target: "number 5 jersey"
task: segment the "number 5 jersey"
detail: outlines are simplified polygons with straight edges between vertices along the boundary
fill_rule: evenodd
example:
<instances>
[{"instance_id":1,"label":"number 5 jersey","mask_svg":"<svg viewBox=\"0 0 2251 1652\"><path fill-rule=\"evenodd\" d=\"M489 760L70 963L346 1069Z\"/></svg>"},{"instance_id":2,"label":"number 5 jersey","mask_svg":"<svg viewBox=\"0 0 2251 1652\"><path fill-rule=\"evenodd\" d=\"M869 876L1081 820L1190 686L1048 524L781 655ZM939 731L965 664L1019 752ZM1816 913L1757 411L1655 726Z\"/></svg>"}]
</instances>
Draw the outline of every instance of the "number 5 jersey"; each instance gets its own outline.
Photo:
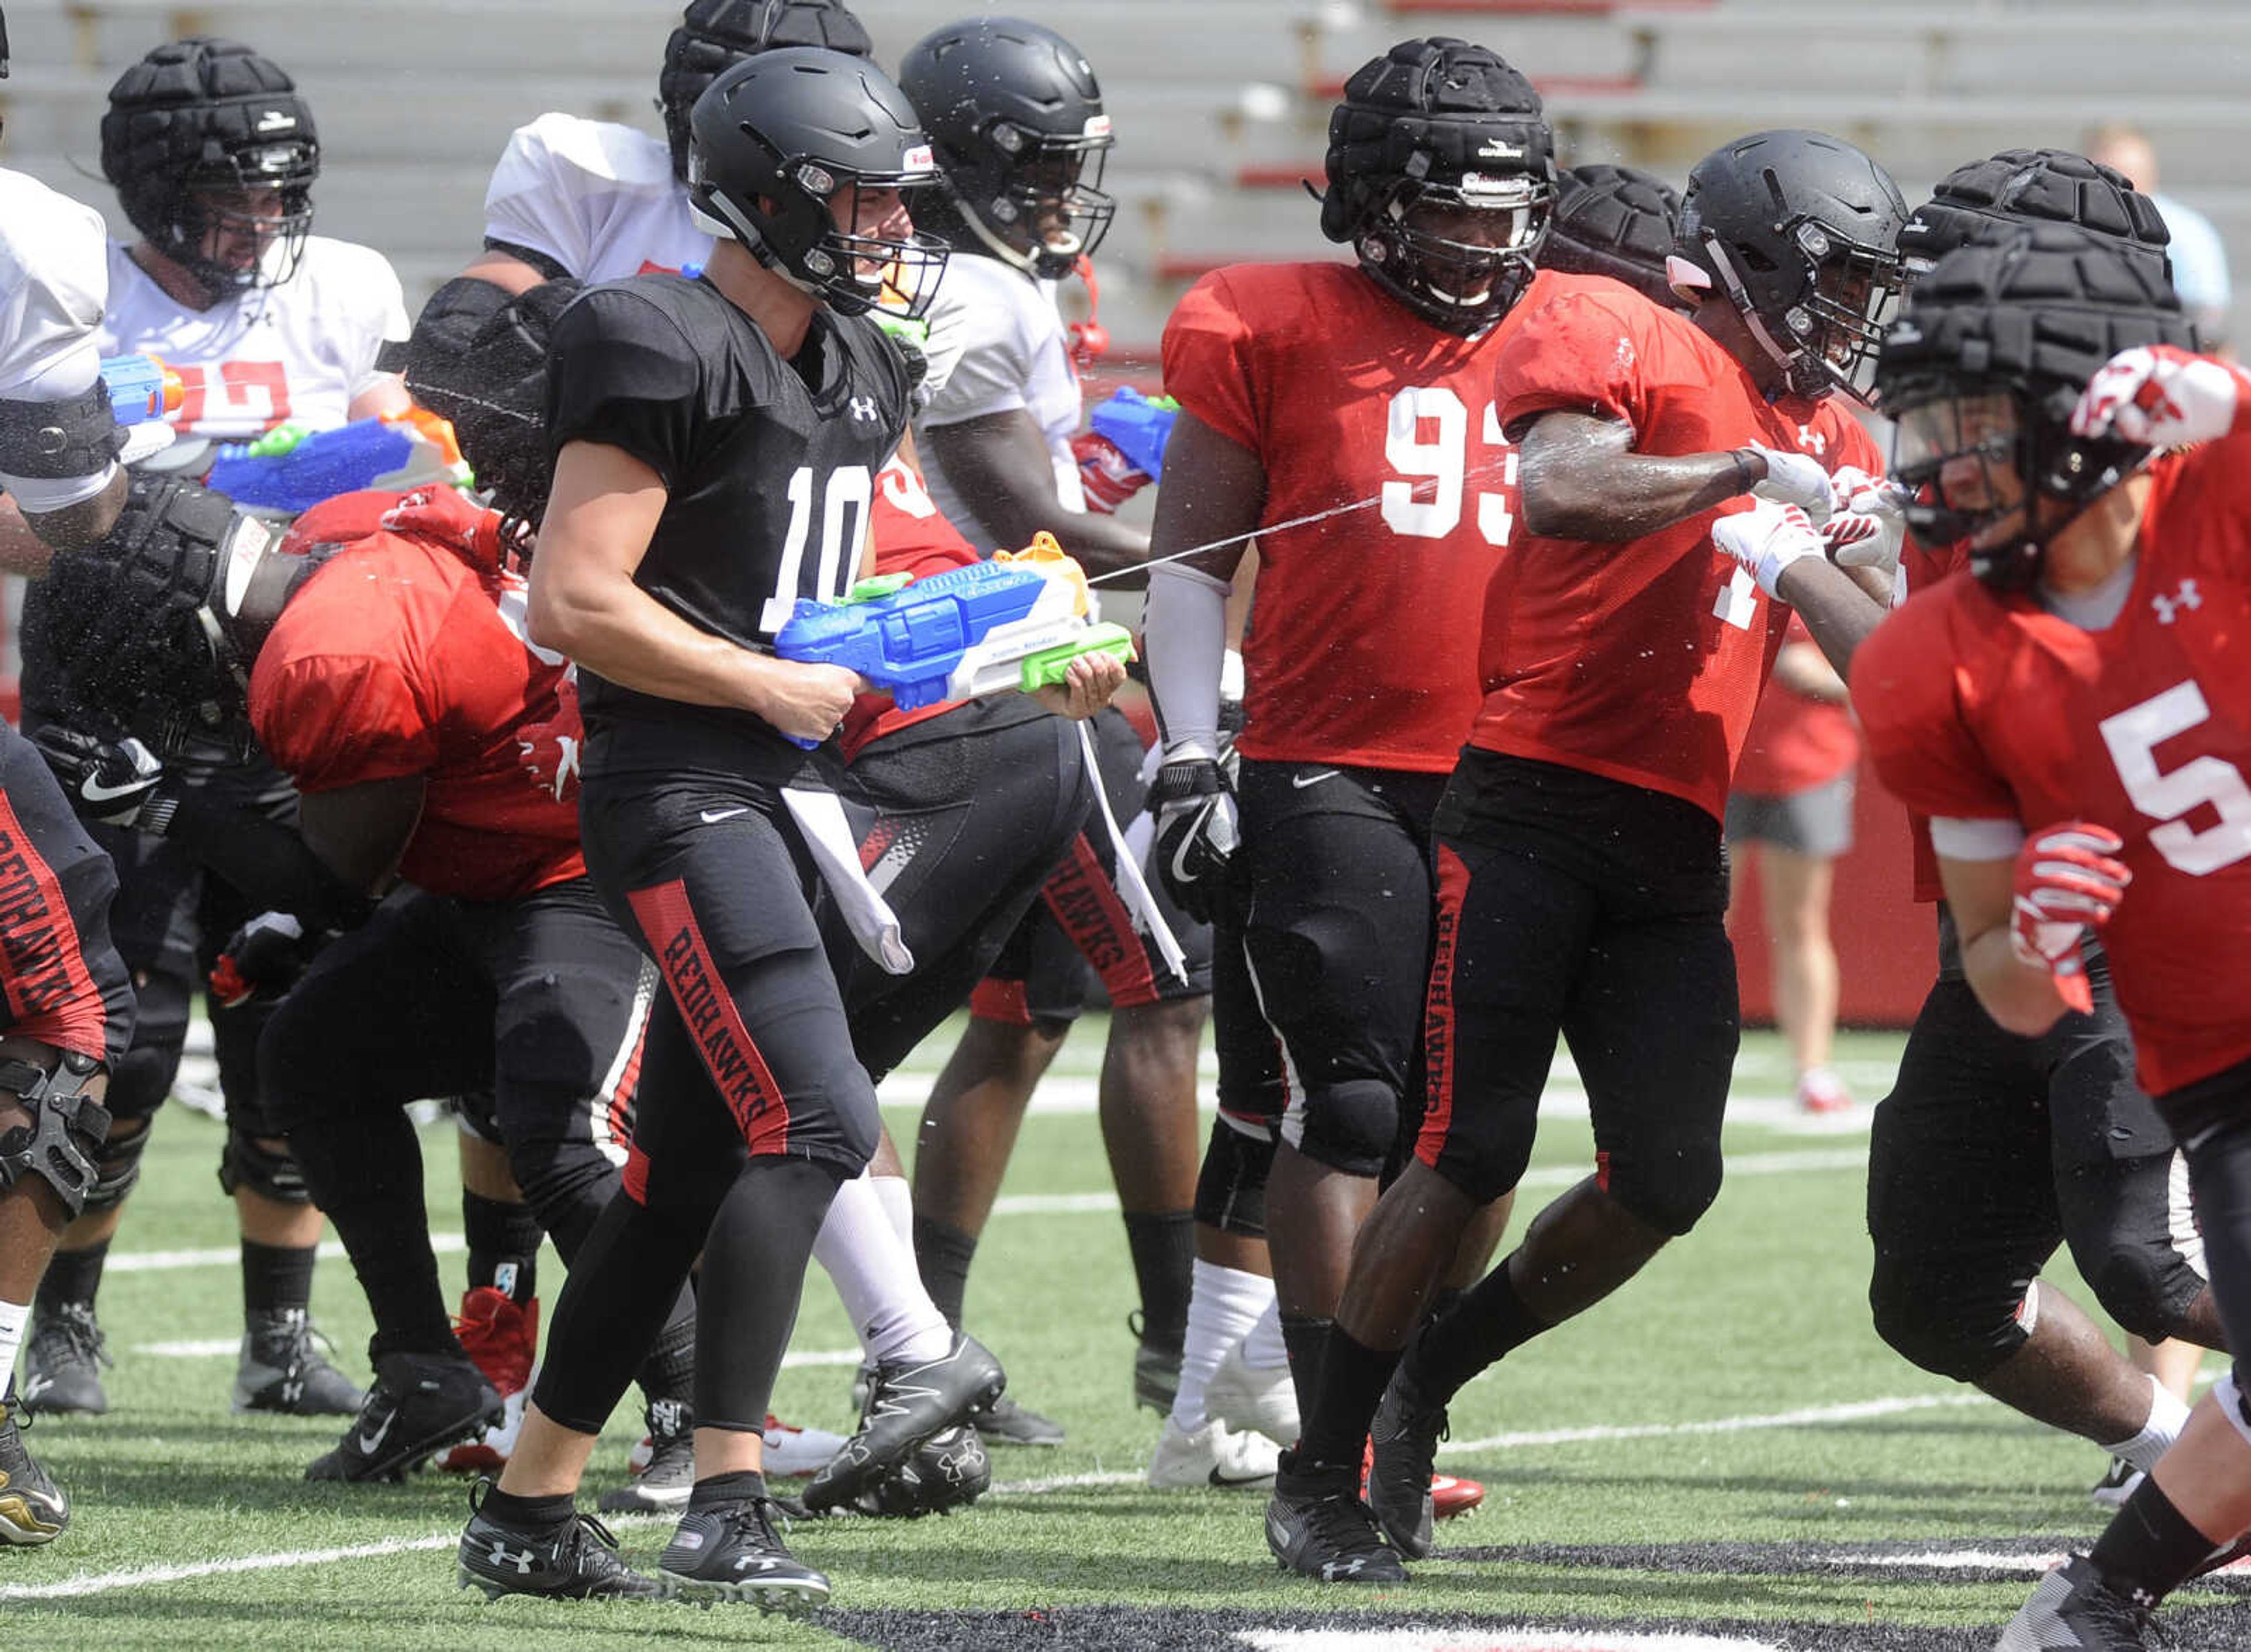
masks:
<instances>
[{"instance_id":1,"label":"number 5 jersey","mask_svg":"<svg viewBox=\"0 0 2251 1652\"><path fill-rule=\"evenodd\" d=\"M2251 994L2240 967L2251 921L2251 441L2229 440L2158 462L2122 607L2107 628L2088 629L2046 608L2033 593L1998 595L1962 571L1911 598L1856 653L1852 696L1880 779L1914 811L1948 820L1997 822L2031 831L2075 818L2105 825L2120 836L2135 879L2102 935L2133 1034L2143 1087L2159 1096L2251 1059Z\"/></svg>"}]
</instances>

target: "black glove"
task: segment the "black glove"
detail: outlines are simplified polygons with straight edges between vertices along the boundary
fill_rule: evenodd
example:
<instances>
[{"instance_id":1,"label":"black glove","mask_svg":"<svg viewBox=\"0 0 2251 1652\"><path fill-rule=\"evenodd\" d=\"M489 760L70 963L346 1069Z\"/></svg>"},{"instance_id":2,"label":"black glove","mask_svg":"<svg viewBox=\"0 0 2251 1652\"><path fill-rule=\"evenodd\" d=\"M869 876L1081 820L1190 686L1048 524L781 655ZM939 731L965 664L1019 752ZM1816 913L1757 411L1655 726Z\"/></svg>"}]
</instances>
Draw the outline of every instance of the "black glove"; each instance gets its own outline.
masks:
<instances>
[{"instance_id":1,"label":"black glove","mask_svg":"<svg viewBox=\"0 0 2251 1652\"><path fill-rule=\"evenodd\" d=\"M308 935L297 919L286 913L267 912L250 920L230 937L209 974L209 984L214 997L222 1007L234 1008L257 998L274 999L283 996L294 985L319 950L333 937L334 931Z\"/></svg>"},{"instance_id":2,"label":"black glove","mask_svg":"<svg viewBox=\"0 0 2251 1652\"><path fill-rule=\"evenodd\" d=\"M139 739L129 737L110 740L65 725L49 724L38 729L31 737L80 816L92 821L122 828L142 824L143 809L166 775L162 763ZM146 829L161 832L162 821L146 822Z\"/></svg>"},{"instance_id":3,"label":"black glove","mask_svg":"<svg viewBox=\"0 0 2251 1652\"><path fill-rule=\"evenodd\" d=\"M1175 903L1192 919L1209 924L1222 917L1228 898L1231 858L1239 843L1236 800L1218 762L1209 758L1191 758L1164 764L1151 788L1146 803L1156 819L1155 846L1159 874Z\"/></svg>"}]
</instances>

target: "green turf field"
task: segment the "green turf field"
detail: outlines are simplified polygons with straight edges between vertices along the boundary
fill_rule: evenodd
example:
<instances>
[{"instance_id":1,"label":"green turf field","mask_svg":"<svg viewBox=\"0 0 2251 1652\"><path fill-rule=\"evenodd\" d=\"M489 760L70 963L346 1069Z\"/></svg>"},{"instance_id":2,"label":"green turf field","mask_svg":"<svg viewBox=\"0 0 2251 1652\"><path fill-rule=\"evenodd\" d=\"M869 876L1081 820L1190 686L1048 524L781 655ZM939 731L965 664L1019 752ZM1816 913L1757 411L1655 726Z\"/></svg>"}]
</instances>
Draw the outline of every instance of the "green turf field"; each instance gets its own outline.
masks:
<instances>
[{"instance_id":1,"label":"green turf field","mask_svg":"<svg viewBox=\"0 0 2251 1652\"><path fill-rule=\"evenodd\" d=\"M1777 1040L1752 1035L1738 1069L1727 1189L1707 1222L1609 1303L1520 1351L1463 1395L1442 1464L1489 1485L1484 1510L1440 1531L1447 1558L1418 1565L1410 1586L1369 1596L1284 1579L1265 1554L1256 1495L1153 1493L1139 1479L1158 1424L1129 1408L1131 1279L1090 1102L1103 1031L1098 1019L1076 1034L1023 1140L972 1284L970 1321L1009 1364L1014 1392L1070 1428L1061 1450L994 1452L995 1490L968 1514L913 1524L842 1520L799 1525L793 1546L835 1580L835 1607L807 1623L760 1619L750 1609L485 1603L455 1588L451 1550L467 1507L461 1482L426 1473L399 1487L312 1487L300 1475L338 1426L231 1417L226 1406L239 1308L230 1212L213 1183L219 1128L180 1107L163 1117L101 1299L113 1353L110 1416L40 1423L30 1440L74 1501L73 1528L45 1550L0 1551L0 1620L26 1647L605 1649L647 1640L793 1647L1336 1648L1979 1648L2026 1594L2040 1557L2100 1529L2088 1491L2100 1456L1906 1366L1867 1328L1862 1201L1867 1118L1798 1119ZM848 1427L850 1336L833 1294L815 1274L777 1407L793 1420ZM1591 1149L1572 1082L1558 1073L1525 1204L1583 1175ZM2188 1647L2251 1647L2243 1580L2191 1590L2169 1616ZM343 1260L322 1263L315 1313L363 1381L367 1315ZM459 1233L450 1122L425 1132L435 1228ZM1887 1087L1897 1038L1847 1038L1839 1065L1864 1100ZM596 1460L592 1490L616 1482L641 1420L621 1413ZM620 1531L628 1556L652 1565L669 1527L641 1521ZM909 1074L885 1093L917 1099L927 1078ZM911 1142L911 1110L890 1109L893 1130ZM561 1277L551 1253L542 1277L551 1303Z\"/></svg>"}]
</instances>

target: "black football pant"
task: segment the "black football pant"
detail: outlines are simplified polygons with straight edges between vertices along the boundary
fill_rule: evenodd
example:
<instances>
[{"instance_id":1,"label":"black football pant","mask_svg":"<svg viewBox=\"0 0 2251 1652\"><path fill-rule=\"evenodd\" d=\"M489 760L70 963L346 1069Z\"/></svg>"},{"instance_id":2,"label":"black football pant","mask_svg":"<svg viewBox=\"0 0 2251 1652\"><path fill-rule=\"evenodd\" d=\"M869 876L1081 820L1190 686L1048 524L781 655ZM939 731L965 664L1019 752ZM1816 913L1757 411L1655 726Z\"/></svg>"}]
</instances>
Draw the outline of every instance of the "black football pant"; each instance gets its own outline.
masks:
<instances>
[{"instance_id":1,"label":"black football pant","mask_svg":"<svg viewBox=\"0 0 2251 1652\"><path fill-rule=\"evenodd\" d=\"M2251 1350L2251 1061L2156 1098L2157 1107L2180 1143L2187 1162L2194 1213L2205 1243L2208 1273L2222 1327L2235 1358L2233 1374L2238 1426L2251 1440L2251 1392L2247 1392L2247 1350Z\"/></svg>"}]
</instances>

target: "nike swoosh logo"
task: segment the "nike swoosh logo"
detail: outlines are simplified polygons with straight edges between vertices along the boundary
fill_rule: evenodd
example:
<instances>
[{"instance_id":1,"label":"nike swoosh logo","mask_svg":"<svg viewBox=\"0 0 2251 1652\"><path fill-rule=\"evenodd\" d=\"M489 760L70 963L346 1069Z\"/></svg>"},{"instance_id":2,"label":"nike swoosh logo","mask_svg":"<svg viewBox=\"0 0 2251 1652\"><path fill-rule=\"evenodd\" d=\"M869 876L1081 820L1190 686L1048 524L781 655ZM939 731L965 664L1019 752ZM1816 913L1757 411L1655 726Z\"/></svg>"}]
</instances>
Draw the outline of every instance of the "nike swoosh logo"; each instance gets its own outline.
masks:
<instances>
[{"instance_id":1,"label":"nike swoosh logo","mask_svg":"<svg viewBox=\"0 0 2251 1652\"><path fill-rule=\"evenodd\" d=\"M715 823L748 813L749 809L745 806L723 809L701 811L699 817L703 823Z\"/></svg>"},{"instance_id":2,"label":"nike swoosh logo","mask_svg":"<svg viewBox=\"0 0 2251 1652\"><path fill-rule=\"evenodd\" d=\"M364 1453L371 1455L379 1449L396 1419L398 1412L395 1410L385 1416L381 1425L371 1434L363 1433L358 1435L357 1443Z\"/></svg>"},{"instance_id":3,"label":"nike swoosh logo","mask_svg":"<svg viewBox=\"0 0 2251 1652\"><path fill-rule=\"evenodd\" d=\"M1333 768L1306 774L1293 774L1292 783L1294 789L1304 789L1339 774L1341 771Z\"/></svg>"},{"instance_id":4,"label":"nike swoosh logo","mask_svg":"<svg viewBox=\"0 0 2251 1652\"><path fill-rule=\"evenodd\" d=\"M85 800L93 802L101 802L125 796L142 788L144 782L137 779L116 787L104 785L94 777L89 776L81 784L80 794Z\"/></svg>"},{"instance_id":5,"label":"nike swoosh logo","mask_svg":"<svg viewBox=\"0 0 2251 1652\"><path fill-rule=\"evenodd\" d=\"M1272 1475L1252 1475L1237 1477L1226 1475L1218 1467L1214 1467L1208 1474L1209 1483L1215 1488L1228 1489L1259 1484L1272 1480Z\"/></svg>"}]
</instances>

